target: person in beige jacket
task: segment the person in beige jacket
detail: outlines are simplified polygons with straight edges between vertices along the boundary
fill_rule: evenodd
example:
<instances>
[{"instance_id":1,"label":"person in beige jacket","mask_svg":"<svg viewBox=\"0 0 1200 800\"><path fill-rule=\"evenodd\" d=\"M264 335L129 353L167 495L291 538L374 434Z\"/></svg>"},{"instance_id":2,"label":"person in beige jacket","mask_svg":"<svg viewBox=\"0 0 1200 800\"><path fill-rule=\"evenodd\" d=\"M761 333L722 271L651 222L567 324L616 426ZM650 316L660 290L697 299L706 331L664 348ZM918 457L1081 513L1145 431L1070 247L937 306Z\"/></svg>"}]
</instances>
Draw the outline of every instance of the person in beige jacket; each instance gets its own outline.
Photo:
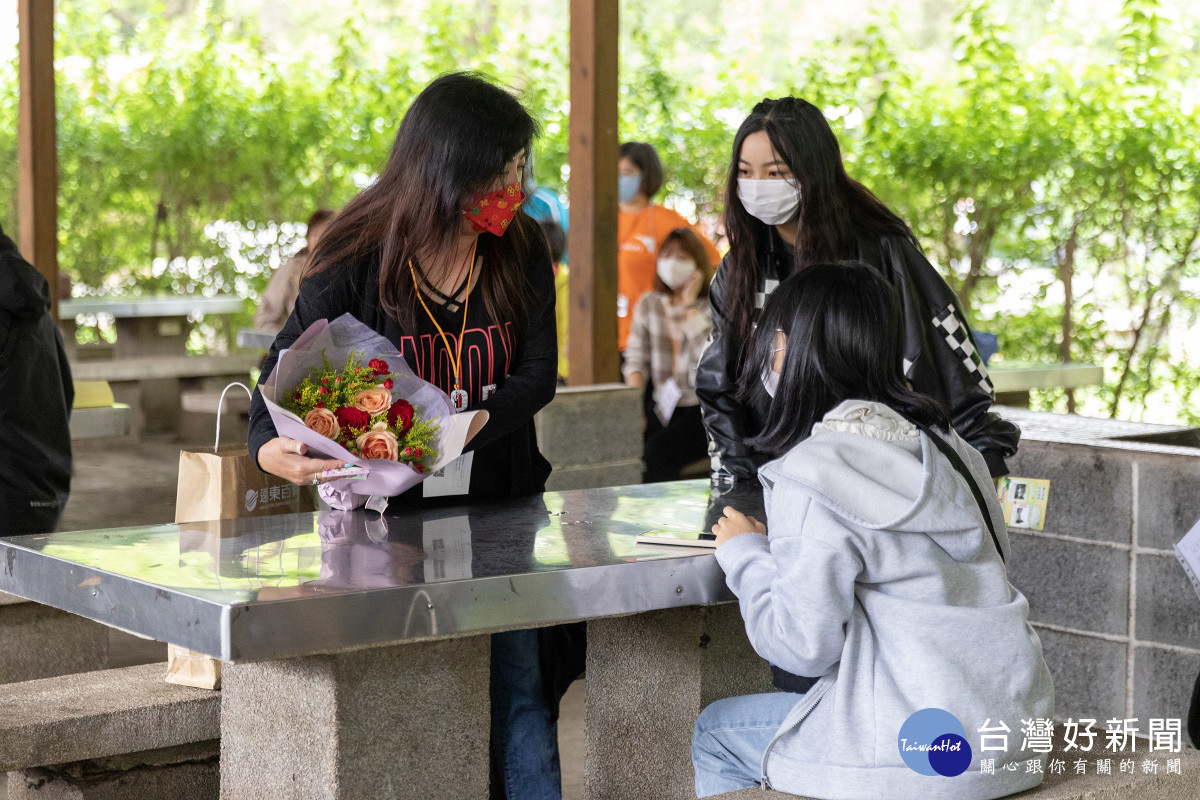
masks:
<instances>
[{"instance_id":1,"label":"person in beige jacket","mask_svg":"<svg viewBox=\"0 0 1200 800\"><path fill-rule=\"evenodd\" d=\"M283 328L294 307L299 290L299 286L309 255L315 248L325 228L335 212L321 207L311 215L307 223L306 242L304 247L274 271L263 294L254 318L255 329L276 332Z\"/></svg>"}]
</instances>

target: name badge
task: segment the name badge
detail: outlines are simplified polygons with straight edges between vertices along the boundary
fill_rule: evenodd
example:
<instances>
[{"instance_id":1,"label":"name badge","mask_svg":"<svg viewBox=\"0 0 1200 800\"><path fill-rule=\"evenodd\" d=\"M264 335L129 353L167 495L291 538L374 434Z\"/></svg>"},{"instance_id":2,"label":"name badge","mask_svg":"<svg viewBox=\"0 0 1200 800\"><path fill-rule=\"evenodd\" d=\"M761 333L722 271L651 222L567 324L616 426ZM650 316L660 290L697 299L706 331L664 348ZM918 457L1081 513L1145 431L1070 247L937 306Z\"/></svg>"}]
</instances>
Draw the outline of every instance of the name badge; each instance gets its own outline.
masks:
<instances>
[{"instance_id":1,"label":"name badge","mask_svg":"<svg viewBox=\"0 0 1200 800\"><path fill-rule=\"evenodd\" d=\"M658 391L658 399L655 406L655 410L659 419L664 426L668 424L679 401L683 396L683 391L673 376L665 381Z\"/></svg>"},{"instance_id":2,"label":"name badge","mask_svg":"<svg viewBox=\"0 0 1200 800\"><path fill-rule=\"evenodd\" d=\"M426 583L472 578L472 548L470 523L467 515L450 518L424 521L422 527L424 554L424 575Z\"/></svg>"},{"instance_id":3,"label":"name badge","mask_svg":"<svg viewBox=\"0 0 1200 800\"><path fill-rule=\"evenodd\" d=\"M460 495L466 495L469 490L474 451L465 453L424 480L422 484L423 490L423 497L427 498Z\"/></svg>"}]
</instances>

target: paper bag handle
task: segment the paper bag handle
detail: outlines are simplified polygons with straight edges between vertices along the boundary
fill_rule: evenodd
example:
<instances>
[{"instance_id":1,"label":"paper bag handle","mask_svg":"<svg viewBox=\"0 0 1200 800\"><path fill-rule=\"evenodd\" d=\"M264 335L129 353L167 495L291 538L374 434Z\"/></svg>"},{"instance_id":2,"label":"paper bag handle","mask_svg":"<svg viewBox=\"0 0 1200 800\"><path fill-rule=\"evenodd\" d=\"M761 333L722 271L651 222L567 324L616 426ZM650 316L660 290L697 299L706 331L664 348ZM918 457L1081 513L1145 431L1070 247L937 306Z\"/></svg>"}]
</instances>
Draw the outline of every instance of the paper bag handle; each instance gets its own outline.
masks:
<instances>
[{"instance_id":1,"label":"paper bag handle","mask_svg":"<svg viewBox=\"0 0 1200 800\"><path fill-rule=\"evenodd\" d=\"M252 392L247 386L240 382L234 382L227 385L222 392L218 401L216 427L216 432L214 442L214 453L218 451L219 445L220 429L220 421L223 408L223 403L226 392L234 386L238 386L247 392L248 396L252 399Z\"/></svg>"}]
</instances>

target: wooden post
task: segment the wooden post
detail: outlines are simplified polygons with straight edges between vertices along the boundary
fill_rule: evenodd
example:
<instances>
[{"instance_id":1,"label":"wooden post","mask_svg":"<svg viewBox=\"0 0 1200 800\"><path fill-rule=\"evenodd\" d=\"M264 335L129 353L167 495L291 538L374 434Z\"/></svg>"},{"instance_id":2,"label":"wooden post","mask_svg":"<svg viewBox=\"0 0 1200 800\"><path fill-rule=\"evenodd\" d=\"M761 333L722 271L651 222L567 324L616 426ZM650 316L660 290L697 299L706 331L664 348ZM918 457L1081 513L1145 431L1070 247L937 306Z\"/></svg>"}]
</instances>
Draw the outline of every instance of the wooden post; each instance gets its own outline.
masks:
<instances>
[{"instance_id":1,"label":"wooden post","mask_svg":"<svg viewBox=\"0 0 1200 800\"><path fill-rule=\"evenodd\" d=\"M617 136L617 72L618 0L570 0L570 91L569 154L570 177L569 286L569 332L568 336L569 382L572 386L619 381L619 358L617 348L617 166L619 146Z\"/></svg>"},{"instance_id":2,"label":"wooden post","mask_svg":"<svg viewBox=\"0 0 1200 800\"><path fill-rule=\"evenodd\" d=\"M58 297L57 224L57 176L54 55L54 0L18 0L19 58L18 171L19 246L23 256L37 268L49 283L53 318L57 321Z\"/></svg>"}]
</instances>

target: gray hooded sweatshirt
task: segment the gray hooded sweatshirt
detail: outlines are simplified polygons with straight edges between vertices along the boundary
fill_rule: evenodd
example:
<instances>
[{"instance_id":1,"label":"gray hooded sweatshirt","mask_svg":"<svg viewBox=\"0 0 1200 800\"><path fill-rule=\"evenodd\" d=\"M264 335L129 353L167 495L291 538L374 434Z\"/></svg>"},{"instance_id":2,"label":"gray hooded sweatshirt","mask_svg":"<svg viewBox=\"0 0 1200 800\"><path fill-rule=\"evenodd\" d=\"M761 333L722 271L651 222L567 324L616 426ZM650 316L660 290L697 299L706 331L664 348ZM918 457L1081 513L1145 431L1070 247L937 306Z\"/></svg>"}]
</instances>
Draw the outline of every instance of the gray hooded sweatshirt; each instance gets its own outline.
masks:
<instances>
[{"instance_id":1,"label":"gray hooded sweatshirt","mask_svg":"<svg viewBox=\"0 0 1200 800\"><path fill-rule=\"evenodd\" d=\"M1038 637L1028 622L1028 602L1007 580L1005 569L967 482L921 432L885 405L849 400L830 412L809 438L761 470L770 536L740 535L718 548L716 555L740 604L750 642L760 655L791 673L822 677L794 707L763 755L763 784L777 790L829 800L998 798L1041 783L1048 753L1023 748L1024 722L1053 718L1053 686ZM966 771L954 777L921 774L907 766L897 745L901 727L912 713L930 707L951 712L962 725L973 756ZM953 432L947 437L983 490L1001 547L1008 554L1009 540L983 457ZM979 728L996 729L1003 723L1012 733L980 733ZM981 759L992 759L995 774L981 769Z\"/></svg>"}]
</instances>

